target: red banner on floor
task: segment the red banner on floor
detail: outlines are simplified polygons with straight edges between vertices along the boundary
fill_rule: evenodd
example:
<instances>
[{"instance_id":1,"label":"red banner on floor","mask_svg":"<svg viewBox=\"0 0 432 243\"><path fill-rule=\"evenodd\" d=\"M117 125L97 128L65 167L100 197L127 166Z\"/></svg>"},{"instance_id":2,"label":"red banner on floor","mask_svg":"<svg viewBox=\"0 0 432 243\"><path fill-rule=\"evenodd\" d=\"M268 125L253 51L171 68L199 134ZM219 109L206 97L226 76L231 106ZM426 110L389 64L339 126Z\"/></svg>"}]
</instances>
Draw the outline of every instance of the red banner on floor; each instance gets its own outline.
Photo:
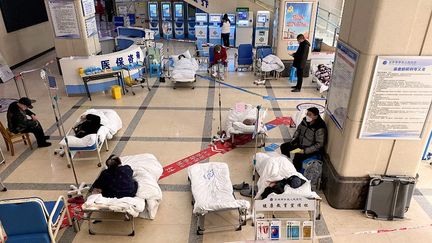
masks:
<instances>
[{"instance_id":1,"label":"red banner on floor","mask_svg":"<svg viewBox=\"0 0 432 243\"><path fill-rule=\"evenodd\" d=\"M178 161L164 167L163 173L159 180L171 175L192 165L211 157L212 156L218 154L222 154L230 151L236 147L236 145L243 145L248 143L253 140L251 134L247 134L243 135L235 135L235 140L232 144L230 141L226 141L223 143L219 142L219 141L207 148L199 152ZM268 131L278 126L283 125L295 127L295 123L291 117L279 117L265 124Z\"/></svg>"}]
</instances>

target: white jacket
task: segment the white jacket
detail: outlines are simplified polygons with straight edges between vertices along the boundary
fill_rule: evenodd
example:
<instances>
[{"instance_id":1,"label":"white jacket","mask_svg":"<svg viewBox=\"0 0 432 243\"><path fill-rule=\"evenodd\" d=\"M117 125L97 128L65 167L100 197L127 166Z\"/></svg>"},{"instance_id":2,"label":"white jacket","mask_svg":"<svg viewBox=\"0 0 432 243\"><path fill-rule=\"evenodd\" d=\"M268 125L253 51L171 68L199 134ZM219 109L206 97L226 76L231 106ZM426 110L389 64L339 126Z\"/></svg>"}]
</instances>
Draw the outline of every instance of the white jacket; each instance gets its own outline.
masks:
<instances>
[{"instance_id":1,"label":"white jacket","mask_svg":"<svg viewBox=\"0 0 432 243\"><path fill-rule=\"evenodd\" d=\"M222 26L221 33L224 34L230 33L230 27L231 25L229 21L223 21Z\"/></svg>"}]
</instances>

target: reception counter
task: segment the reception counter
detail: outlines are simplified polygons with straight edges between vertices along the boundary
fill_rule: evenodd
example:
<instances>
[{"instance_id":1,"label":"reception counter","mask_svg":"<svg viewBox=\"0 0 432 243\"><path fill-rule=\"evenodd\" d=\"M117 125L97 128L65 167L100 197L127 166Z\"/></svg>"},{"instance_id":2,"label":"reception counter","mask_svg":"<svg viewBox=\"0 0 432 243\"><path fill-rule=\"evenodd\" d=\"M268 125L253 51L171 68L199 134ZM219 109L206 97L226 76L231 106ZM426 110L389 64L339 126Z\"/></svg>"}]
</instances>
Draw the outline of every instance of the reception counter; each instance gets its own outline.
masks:
<instances>
[{"instance_id":1,"label":"reception counter","mask_svg":"<svg viewBox=\"0 0 432 243\"><path fill-rule=\"evenodd\" d=\"M142 50L138 45L133 45L128 48L117 52L95 56L81 57L69 57L60 59L60 64L63 74L64 83L67 95L81 94L85 94L87 93L85 85L79 71L80 68L84 69L84 74L92 74L91 70L107 69L118 70L121 66L133 64L144 61L144 55ZM109 90L112 85L119 83L116 77L93 81L88 84L89 93ZM138 74L138 70L131 71L131 75L134 79ZM123 77L128 75L127 71L123 71Z\"/></svg>"}]
</instances>

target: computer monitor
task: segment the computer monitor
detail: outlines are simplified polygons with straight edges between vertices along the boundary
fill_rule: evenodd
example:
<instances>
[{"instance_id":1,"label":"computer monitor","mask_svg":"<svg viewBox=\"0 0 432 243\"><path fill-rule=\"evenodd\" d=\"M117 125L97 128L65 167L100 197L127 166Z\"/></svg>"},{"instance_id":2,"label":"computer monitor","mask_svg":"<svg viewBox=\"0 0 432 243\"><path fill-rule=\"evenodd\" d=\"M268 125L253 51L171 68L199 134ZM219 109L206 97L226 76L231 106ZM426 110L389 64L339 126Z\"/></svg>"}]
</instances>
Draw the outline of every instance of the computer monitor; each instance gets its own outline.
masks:
<instances>
[{"instance_id":1,"label":"computer monitor","mask_svg":"<svg viewBox=\"0 0 432 243\"><path fill-rule=\"evenodd\" d=\"M178 3L174 5L175 7L175 17L178 18L183 18L183 6L182 4L178 4Z\"/></svg>"},{"instance_id":2,"label":"computer monitor","mask_svg":"<svg viewBox=\"0 0 432 243\"><path fill-rule=\"evenodd\" d=\"M149 6L149 14L150 16L148 17L153 18L158 18L158 7L156 3L150 3Z\"/></svg>"},{"instance_id":3,"label":"computer monitor","mask_svg":"<svg viewBox=\"0 0 432 243\"><path fill-rule=\"evenodd\" d=\"M235 21L235 16L233 15L228 15L228 17L231 23L234 23Z\"/></svg>"},{"instance_id":4,"label":"computer monitor","mask_svg":"<svg viewBox=\"0 0 432 243\"><path fill-rule=\"evenodd\" d=\"M248 20L248 12L239 12L237 13L238 17L238 20Z\"/></svg>"},{"instance_id":5,"label":"computer monitor","mask_svg":"<svg viewBox=\"0 0 432 243\"><path fill-rule=\"evenodd\" d=\"M221 22L221 16L219 15L210 15L210 19L209 22Z\"/></svg>"},{"instance_id":6,"label":"computer monitor","mask_svg":"<svg viewBox=\"0 0 432 243\"><path fill-rule=\"evenodd\" d=\"M265 23L267 19L266 16L267 15L258 15L257 18L257 22L260 23Z\"/></svg>"},{"instance_id":7,"label":"computer monitor","mask_svg":"<svg viewBox=\"0 0 432 243\"><path fill-rule=\"evenodd\" d=\"M196 15L195 17L195 21L198 22L207 22L207 16L203 15Z\"/></svg>"},{"instance_id":8,"label":"computer monitor","mask_svg":"<svg viewBox=\"0 0 432 243\"><path fill-rule=\"evenodd\" d=\"M162 17L166 18L170 18L171 16L171 10L170 12L171 4L169 3L162 3Z\"/></svg>"}]
</instances>

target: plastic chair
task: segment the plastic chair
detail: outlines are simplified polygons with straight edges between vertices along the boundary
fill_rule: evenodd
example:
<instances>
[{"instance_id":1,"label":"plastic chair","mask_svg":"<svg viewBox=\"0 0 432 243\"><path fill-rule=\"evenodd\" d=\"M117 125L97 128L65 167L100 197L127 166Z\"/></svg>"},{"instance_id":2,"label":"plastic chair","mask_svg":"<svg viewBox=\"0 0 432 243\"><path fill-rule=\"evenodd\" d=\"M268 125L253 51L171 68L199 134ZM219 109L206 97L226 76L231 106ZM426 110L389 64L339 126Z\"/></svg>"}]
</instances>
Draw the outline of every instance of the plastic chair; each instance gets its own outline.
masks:
<instances>
[{"instance_id":1,"label":"plastic chair","mask_svg":"<svg viewBox=\"0 0 432 243\"><path fill-rule=\"evenodd\" d=\"M0 123L0 133L1 133L3 137L8 151L10 150L11 151L11 155L14 156L14 145L12 144L23 141L25 145L29 144L30 149L33 149L29 134L27 133L21 133L15 134L9 131L9 129L5 128L1 122Z\"/></svg>"},{"instance_id":2,"label":"plastic chair","mask_svg":"<svg viewBox=\"0 0 432 243\"><path fill-rule=\"evenodd\" d=\"M8 237L8 243L35 242L54 243L64 217L66 213L71 226L72 224L70 216L66 206L66 202L63 196L60 196L57 201L51 201L45 202L41 199L36 197L0 200L0 220L2 223Z\"/></svg>"},{"instance_id":3,"label":"plastic chair","mask_svg":"<svg viewBox=\"0 0 432 243\"><path fill-rule=\"evenodd\" d=\"M253 52L252 50L253 48L251 44L240 44L238 48L238 55L237 53L235 57L236 59L236 71L238 71L240 69L246 68L251 69L251 68L253 64Z\"/></svg>"}]
</instances>

